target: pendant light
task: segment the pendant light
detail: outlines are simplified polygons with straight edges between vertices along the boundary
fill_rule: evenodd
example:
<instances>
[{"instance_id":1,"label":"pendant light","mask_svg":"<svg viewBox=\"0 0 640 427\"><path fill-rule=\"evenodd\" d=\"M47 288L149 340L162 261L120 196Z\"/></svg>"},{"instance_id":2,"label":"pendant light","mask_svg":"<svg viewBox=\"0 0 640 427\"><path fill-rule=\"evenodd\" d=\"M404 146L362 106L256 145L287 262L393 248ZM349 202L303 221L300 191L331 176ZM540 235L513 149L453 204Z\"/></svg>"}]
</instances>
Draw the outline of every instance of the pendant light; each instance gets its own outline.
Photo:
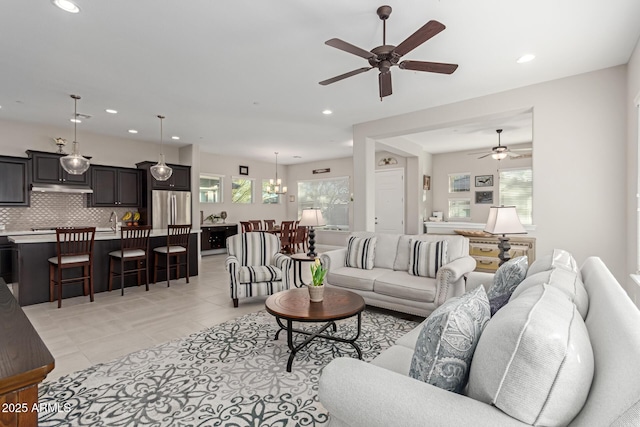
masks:
<instances>
[{"instance_id":1,"label":"pendant light","mask_svg":"<svg viewBox=\"0 0 640 427\"><path fill-rule=\"evenodd\" d=\"M150 168L150 171L153 177L158 181L166 181L171 177L172 173L172 168L165 163L165 159L163 151L163 131L162 122L165 116L160 115L156 116L160 119L160 135L161 151L159 157L159 162Z\"/></svg>"},{"instance_id":2,"label":"pendant light","mask_svg":"<svg viewBox=\"0 0 640 427\"><path fill-rule=\"evenodd\" d=\"M60 158L60 162L63 169L68 173L72 175L80 175L84 173L89 169L90 163L88 159L80 155L79 152L77 138L77 100L81 99L81 97L76 95L70 95L73 100L74 98L74 115L73 119L74 125L74 137L72 153Z\"/></svg>"},{"instance_id":3,"label":"pendant light","mask_svg":"<svg viewBox=\"0 0 640 427\"><path fill-rule=\"evenodd\" d=\"M286 194L287 190L287 186L282 186L282 180L278 178L278 152L275 152L276 158L276 168L275 179L269 179L268 193L273 194Z\"/></svg>"}]
</instances>

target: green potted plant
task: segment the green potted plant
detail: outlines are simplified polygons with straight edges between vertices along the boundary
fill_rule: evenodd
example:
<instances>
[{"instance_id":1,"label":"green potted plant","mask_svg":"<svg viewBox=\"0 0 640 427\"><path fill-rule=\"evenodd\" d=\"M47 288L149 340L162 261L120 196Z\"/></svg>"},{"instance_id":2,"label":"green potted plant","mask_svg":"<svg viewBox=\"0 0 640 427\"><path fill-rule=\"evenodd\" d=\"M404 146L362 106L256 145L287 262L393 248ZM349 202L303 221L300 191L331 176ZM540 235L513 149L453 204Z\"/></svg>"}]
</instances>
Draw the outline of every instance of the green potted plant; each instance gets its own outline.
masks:
<instances>
[{"instance_id":1,"label":"green potted plant","mask_svg":"<svg viewBox=\"0 0 640 427\"><path fill-rule=\"evenodd\" d=\"M308 288L311 302L320 302L323 300L324 286L324 279L327 272L327 268L323 267L319 259L317 257L314 262L311 266L312 283L308 285Z\"/></svg>"}]
</instances>

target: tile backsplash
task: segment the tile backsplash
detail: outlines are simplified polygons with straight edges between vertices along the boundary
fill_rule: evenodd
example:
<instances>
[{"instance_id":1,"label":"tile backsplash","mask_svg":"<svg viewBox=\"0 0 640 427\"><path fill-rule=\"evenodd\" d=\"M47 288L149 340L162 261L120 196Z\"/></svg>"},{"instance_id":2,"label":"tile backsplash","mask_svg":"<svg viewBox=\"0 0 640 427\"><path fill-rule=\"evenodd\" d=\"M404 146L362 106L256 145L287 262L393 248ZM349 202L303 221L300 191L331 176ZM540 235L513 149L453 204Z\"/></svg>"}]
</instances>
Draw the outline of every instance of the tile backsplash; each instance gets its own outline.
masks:
<instances>
[{"instance_id":1,"label":"tile backsplash","mask_svg":"<svg viewBox=\"0 0 640 427\"><path fill-rule=\"evenodd\" d=\"M31 207L0 207L0 224L5 224L5 231L20 231L29 230L33 227L82 226L108 227L111 212L115 210L119 220L128 211L135 211L135 208L100 208L86 207L88 194L48 193L32 192L31 197Z\"/></svg>"}]
</instances>

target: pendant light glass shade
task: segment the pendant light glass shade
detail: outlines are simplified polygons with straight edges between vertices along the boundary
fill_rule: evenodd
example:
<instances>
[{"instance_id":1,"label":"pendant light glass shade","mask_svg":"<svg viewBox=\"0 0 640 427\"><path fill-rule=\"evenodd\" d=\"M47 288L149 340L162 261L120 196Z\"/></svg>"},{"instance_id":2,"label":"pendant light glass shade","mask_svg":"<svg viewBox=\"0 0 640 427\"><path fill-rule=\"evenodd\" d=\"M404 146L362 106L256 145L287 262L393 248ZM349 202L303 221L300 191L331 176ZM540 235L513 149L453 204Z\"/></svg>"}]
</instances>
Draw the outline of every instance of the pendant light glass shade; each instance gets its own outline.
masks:
<instances>
[{"instance_id":1,"label":"pendant light glass shade","mask_svg":"<svg viewBox=\"0 0 640 427\"><path fill-rule=\"evenodd\" d=\"M72 153L66 156L60 158L60 162L63 169L68 173L72 175L81 175L89 169L90 163L88 159L80 155L77 140L77 100L82 98L76 95L71 95L71 98L74 99L74 137Z\"/></svg>"},{"instance_id":2,"label":"pendant light glass shade","mask_svg":"<svg viewBox=\"0 0 640 427\"><path fill-rule=\"evenodd\" d=\"M159 156L159 160L157 164L153 165L150 169L152 176L158 181L166 181L171 177L172 173L172 168L165 163L165 159L163 151L163 131L162 122L165 116L159 115L157 116L160 120L160 132L161 152Z\"/></svg>"}]
</instances>

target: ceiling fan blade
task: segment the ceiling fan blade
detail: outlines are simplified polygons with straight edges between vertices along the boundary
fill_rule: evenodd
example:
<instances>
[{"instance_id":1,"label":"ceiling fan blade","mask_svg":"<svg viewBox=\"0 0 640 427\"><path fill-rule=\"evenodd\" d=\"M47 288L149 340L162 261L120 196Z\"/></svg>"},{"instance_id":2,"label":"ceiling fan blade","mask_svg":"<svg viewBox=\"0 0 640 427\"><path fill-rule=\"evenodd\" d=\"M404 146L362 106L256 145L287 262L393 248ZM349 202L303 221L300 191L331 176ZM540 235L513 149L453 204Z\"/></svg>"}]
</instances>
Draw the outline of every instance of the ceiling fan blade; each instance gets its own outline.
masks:
<instances>
[{"instance_id":1,"label":"ceiling fan blade","mask_svg":"<svg viewBox=\"0 0 640 427\"><path fill-rule=\"evenodd\" d=\"M477 158L480 159L485 158L495 153L489 153L484 155L480 157Z\"/></svg>"},{"instance_id":2,"label":"ceiling fan blade","mask_svg":"<svg viewBox=\"0 0 640 427\"><path fill-rule=\"evenodd\" d=\"M417 71L429 72L447 74L452 74L458 68L458 64L441 63L435 62L415 61L405 60L400 63L399 66L402 69Z\"/></svg>"},{"instance_id":3,"label":"ceiling fan blade","mask_svg":"<svg viewBox=\"0 0 640 427\"><path fill-rule=\"evenodd\" d=\"M361 57L367 59L369 59L376 56L371 52L367 51L342 40L335 38L328 40L324 43L327 45L341 50Z\"/></svg>"},{"instance_id":4,"label":"ceiling fan blade","mask_svg":"<svg viewBox=\"0 0 640 427\"><path fill-rule=\"evenodd\" d=\"M488 153L486 151L481 151L483 152L477 152L467 153L467 155L473 155L486 154ZM489 153L488 154L492 154L493 153Z\"/></svg>"},{"instance_id":5,"label":"ceiling fan blade","mask_svg":"<svg viewBox=\"0 0 640 427\"><path fill-rule=\"evenodd\" d=\"M388 70L387 72L379 74L379 93L381 98L388 96L392 94L392 85L391 74Z\"/></svg>"},{"instance_id":6,"label":"ceiling fan blade","mask_svg":"<svg viewBox=\"0 0 640 427\"><path fill-rule=\"evenodd\" d=\"M374 67L363 67L337 76L323 81L319 82L320 85L328 85L347 78L367 71L373 68Z\"/></svg>"},{"instance_id":7,"label":"ceiling fan blade","mask_svg":"<svg viewBox=\"0 0 640 427\"><path fill-rule=\"evenodd\" d=\"M403 56L447 28L443 24L437 21L431 20L398 45L394 50L394 54L400 57Z\"/></svg>"}]
</instances>

